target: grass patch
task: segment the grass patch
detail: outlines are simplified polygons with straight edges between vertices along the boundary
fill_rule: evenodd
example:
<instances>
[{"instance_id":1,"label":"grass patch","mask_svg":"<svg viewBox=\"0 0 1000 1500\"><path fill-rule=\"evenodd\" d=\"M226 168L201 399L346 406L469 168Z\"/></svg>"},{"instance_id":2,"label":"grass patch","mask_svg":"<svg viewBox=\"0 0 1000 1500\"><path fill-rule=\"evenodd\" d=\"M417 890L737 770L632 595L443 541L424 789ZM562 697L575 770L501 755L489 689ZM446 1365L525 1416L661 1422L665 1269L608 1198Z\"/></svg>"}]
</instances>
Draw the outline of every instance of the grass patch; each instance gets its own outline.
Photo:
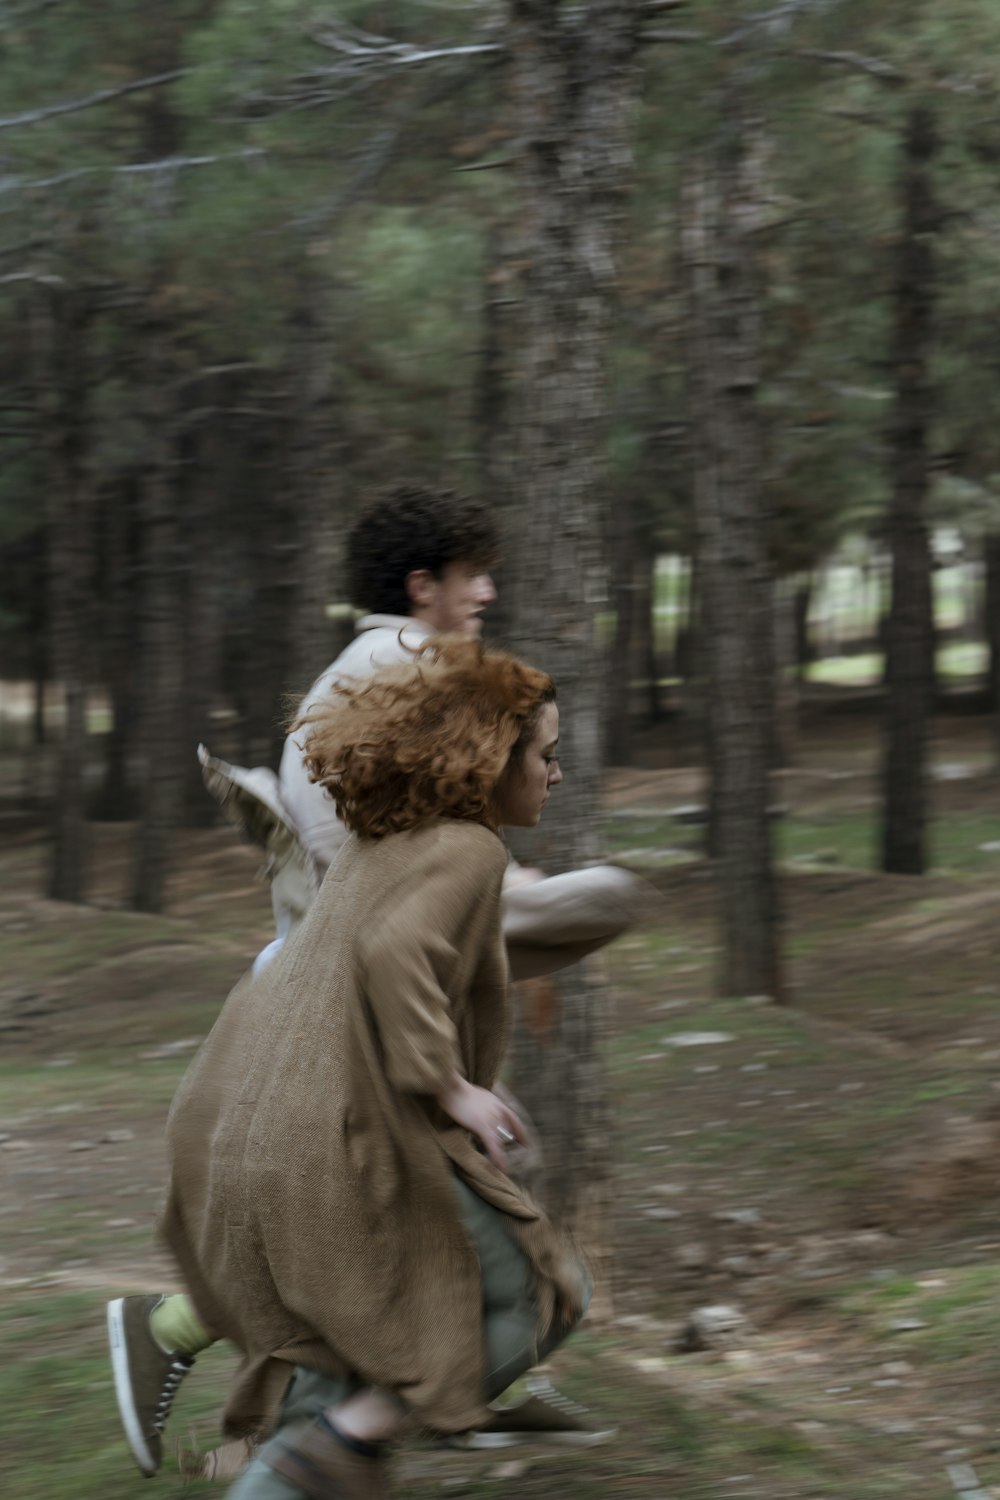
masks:
<instances>
[{"instance_id":1,"label":"grass patch","mask_svg":"<svg viewBox=\"0 0 1000 1500\"><path fill-rule=\"evenodd\" d=\"M132 1500L145 1482L133 1466L118 1425L104 1336L104 1296L19 1288L7 1294L0 1318L0 1402L5 1417L0 1429L0 1493L19 1500ZM183 1443L192 1424L214 1431L220 1403L233 1366L232 1356L223 1350L200 1363L198 1379L190 1379L179 1394L172 1434ZM173 1462L173 1445L168 1442L169 1461L156 1493L171 1500L219 1493L217 1488L206 1484L182 1485Z\"/></svg>"}]
</instances>

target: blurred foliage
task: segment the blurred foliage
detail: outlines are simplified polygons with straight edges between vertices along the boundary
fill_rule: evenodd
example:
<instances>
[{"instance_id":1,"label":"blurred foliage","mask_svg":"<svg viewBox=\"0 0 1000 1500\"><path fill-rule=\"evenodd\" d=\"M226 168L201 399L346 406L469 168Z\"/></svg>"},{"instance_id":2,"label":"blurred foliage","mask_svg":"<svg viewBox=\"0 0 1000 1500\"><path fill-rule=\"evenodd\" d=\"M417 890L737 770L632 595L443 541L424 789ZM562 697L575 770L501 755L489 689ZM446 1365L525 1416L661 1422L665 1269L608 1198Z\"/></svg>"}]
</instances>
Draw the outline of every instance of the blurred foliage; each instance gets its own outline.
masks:
<instances>
[{"instance_id":1,"label":"blurred foliage","mask_svg":"<svg viewBox=\"0 0 1000 1500\"><path fill-rule=\"evenodd\" d=\"M218 419L200 414L206 369L245 369L238 399L250 412L289 413L296 398L297 325L307 304L325 330L345 466L338 476L346 504L364 486L413 470L476 487L481 439L476 412L490 234L517 226L507 161L518 148L501 66L506 13L492 0L463 5L345 0L334 14L316 0L182 0L153 14L122 1L61 0L58 5L8 7L0 18L0 66L6 115L0 134L0 379L0 573L6 579L8 549L39 528L44 424L37 414L37 390L50 376L40 363L34 318L51 285L74 287L90 300L87 474L96 488L137 467L149 446L145 350L152 326L168 330L178 406L200 431ZM745 0L694 0L645 24L670 40L640 48L641 90L634 118L635 175L623 238L608 428L609 485L638 499L667 550L690 548L691 504L685 388L684 307L676 266L680 194L688 164L737 88L765 129L767 198L760 206L766 491L779 570L808 571L849 535L876 531L889 491L885 438L893 390L888 358L892 261L898 230L899 131L908 103L919 96L936 114L942 139L936 166L941 213L934 362L934 514L976 539L1000 524L998 436L990 408L1000 358L992 294L1000 257L999 130L988 59L1000 40L1000 12L987 0L871 6L848 0L761 6ZM177 79L70 109L86 97L169 72ZM6 586L3 631L24 618ZM272 458L278 476L291 461L280 434Z\"/></svg>"}]
</instances>

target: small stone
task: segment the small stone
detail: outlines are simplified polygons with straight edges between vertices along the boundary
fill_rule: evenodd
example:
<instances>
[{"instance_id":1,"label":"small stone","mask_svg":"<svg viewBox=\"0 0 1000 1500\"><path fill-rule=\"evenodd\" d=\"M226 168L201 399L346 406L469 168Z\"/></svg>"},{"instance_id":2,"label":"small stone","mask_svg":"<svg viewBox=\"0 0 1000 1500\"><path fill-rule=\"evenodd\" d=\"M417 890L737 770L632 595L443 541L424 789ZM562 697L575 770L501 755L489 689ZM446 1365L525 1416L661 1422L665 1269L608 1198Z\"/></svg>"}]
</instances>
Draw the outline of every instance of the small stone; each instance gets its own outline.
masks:
<instances>
[{"instance_id":1,"label":"small stone","mask_svg":"<svg viewBox=\"0 0 1000 1500\"><path fill-rule=\"evenodd\" d=\"M731 1223L747 1227L756 1226L762 1224L762 1217L759 1211L753 1208L727 1209L714 1212L712 1217L718 1221Z\"/></svg>"},{"instance_id":2,"label":"small stone","mask_svg":"<svg viewBox=\"0 0 1000 1500\"><path fill-rule=\"evenodd\" d=\"M733 1035L722 1032L698 1032L692 1031L672 1034L661 1038L661 1044L677 1047L687 1047L723 1044L734 1040Z\"/></svg>"},{"instance_id":3,"label":"small stone","mask_svg":"<svg viewBox=\"0 0 1000 1500\"><path fill-rule=\"evenodd\" d=\"M0 1149L8 1151L17 1151L30 1149L32 1143L27 1140L12 1138L6 1138L0 1145Z\"/></svg>"},{"instance_id":4,"label":"small stone","mask_svg":"<svg viewBox=\"0 0 1000 1500\"><path fill-rule=\"evenodd\" d=\"M124 1128L110 1131L100 1137L100 1143L123 1143L134 1139L134 1132L130 1129Z\"/></svg>"},{"instance_id":5,"label":"small stone","mask_svg":"<svg viewBox=\"0 0 1000 1500\"><path fill-rule=\"evenodd\" d=\"M696 1309L680 1333L677 1346L681 1352L692 1352L705 1349L730 1350L744 1347L753 1331L748 1319L737 1307L723 1304L713 1304Z\"/></svg>"},{"instance_id":6,"label":"small stone","mask_svg":"<svg viewBox=\"0 0 1000 1500\"><path fill-rule=\"evenodd\" d=\"M514 1459L499 1464L487 1471L490 1477L503 1480L515 1480L523 1476L529 1470L529 1463L523 1459Z\"/></svg>"},{"instance_id":7,"label":"small stone","mask_svg":"<svg viewBox=\"0 0 1000 1500\"><path fill-rule=\"evenodd\" d=\"M95 1141L83 1140L78 1140L69 1144L68 1148L70 1151L77 1152L87 1151L95 1149L97 1144Z\"/></svg>"},{"instance_id":8,"label":"small stone","mask_svg":"<svg viewBox=\"0 0 1000 1500\"><path fill-rule=\"evenodd\" d=\"M195 1050L200 1046L202 1038L196 1037L167 1042L153 1049L139 1054L140 1060L159 1060L171 1058Z\"/></svg>"},{"instance_id":9,"label":"small stone","mask_svg":"<svg viewBox=\"0 0 1000 1500\"><path fill-rule=\"evenodd\" d=\"M757 1356L755 1352L746 1348L734 1348L723 1351L722 1358L727 1363L739 1367L746 1367L756 1362Z\"/></svg>"},{"instance_id":10,"label":"small stone","mask_svg":"<svg viewBox=\"0 0 1000 1500\"><path fill-rule=\"evenodd\" d=\"M674 1258L678 1266L683 1269L692 1270L702 1269L709 1264L711 1258L709 1250L703 1245L696 1243L691 1243L686 1245L679 1246L675 1252Z\"/></svg>"},{"instance_id":11,"label":"small stone","mask_svg":"<svg viewBox=\"0 0 1000 1500\"><path fill-rule=\"evenodd\" d=\"M647 1208L642 1210L644 1217L652 1220L661 1221L665 1221L676 1220L682 1217L681 1211L669 1208L659 1206Z\"/></svg>"},{"instance_id":12,"label":"small stone","mask_svg":"<svg viewBox=\"0 0 1000 1500\"><path fill-rule=\"evenodd\" d=\"M914 1318L902 1318L894 1320L888 1325L889 1331L900 1333L917 1331L929 1327L928 1323L920 1319Z\"/></svg>"},{"instance_id":13,"label":"small stone","mask_svg":"<svg viewBox=\"0 0 1000 1500\"><path fill-rule=\"evenodd\" d=\"M895 1377L907 1376L913 1373L913 1367L908 1361L902 1360L888 1362L881 1367L881 1373L886 1376Z\"/></svg>"},{"instance_id":14,"label":"small stone","mask_svg":"<svg viewBox=\"0 0 1000 1500\"><path fill-rule=\"evenodd\" d=\"M719 1262L720 1268L735 1276L744 1277L758 1275L760 1268L749 1255L732 1255L724 1258Z\"/></svg>"}]
</instances>

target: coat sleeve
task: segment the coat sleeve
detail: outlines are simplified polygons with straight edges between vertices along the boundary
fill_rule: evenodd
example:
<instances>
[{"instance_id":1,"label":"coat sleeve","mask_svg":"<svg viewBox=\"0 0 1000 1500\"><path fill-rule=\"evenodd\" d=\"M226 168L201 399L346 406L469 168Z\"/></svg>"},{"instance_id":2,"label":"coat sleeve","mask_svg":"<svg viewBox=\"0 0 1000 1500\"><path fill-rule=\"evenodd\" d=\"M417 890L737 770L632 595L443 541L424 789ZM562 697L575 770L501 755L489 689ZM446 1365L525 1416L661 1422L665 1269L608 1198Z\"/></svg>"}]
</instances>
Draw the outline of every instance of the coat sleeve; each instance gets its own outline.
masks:
<instances>
[{"instance_id":1,"label":"coat sleeve","mask_svg":"<svg viewBox=\"0 0 1000 1500\"><path fill-rule=\"evenodd\" d=\"M499 893L505 862L503 844L483 828L450 829L451 837L442 839L429 863L414 871L412 880L394 895L386 910L374 914L361 947L364 991L377 1028L389 1083L402 1092L437 1095L455 1073L463 1073L455 1016L455 978L460 955L467 960L470 941L487 949L499 941Z\"/></svg>"}]
</instances>

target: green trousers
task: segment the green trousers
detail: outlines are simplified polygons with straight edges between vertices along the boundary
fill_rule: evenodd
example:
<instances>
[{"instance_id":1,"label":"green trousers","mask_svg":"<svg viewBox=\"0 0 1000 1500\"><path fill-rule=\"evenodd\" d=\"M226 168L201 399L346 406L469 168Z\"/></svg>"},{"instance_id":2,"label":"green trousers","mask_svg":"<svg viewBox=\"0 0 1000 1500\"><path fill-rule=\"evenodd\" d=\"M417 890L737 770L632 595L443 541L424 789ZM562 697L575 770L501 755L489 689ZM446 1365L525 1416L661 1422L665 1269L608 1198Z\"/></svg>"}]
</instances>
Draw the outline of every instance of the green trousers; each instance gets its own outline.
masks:
<instances>
[{"instance_id":1,"label":"green trousers","mask_svg":"<svg viewBox=\"0 0 1000 1500\"><path fill-rule=\"evenodd\" d=\"M547 1358L572 1330L567 1326L550 1333L538 1348L535 1342L537 1316L531 1290L531 1277L527 1259L505 1229L502 1214L476 1195L462 1180L454 1178L462 1220L473 1239L480 1264L487 1368L485 1400L491 1401L528 1369ZM298 1366L286 1397L275 1442L291 1441L291 1429L343 1401L359 1387L355 1381L336 1380ZM232 1500L302 1500L302 1492L280 1475L276 1474L259 1455L230 1490Z\"/></svg>"}]
</instances>

